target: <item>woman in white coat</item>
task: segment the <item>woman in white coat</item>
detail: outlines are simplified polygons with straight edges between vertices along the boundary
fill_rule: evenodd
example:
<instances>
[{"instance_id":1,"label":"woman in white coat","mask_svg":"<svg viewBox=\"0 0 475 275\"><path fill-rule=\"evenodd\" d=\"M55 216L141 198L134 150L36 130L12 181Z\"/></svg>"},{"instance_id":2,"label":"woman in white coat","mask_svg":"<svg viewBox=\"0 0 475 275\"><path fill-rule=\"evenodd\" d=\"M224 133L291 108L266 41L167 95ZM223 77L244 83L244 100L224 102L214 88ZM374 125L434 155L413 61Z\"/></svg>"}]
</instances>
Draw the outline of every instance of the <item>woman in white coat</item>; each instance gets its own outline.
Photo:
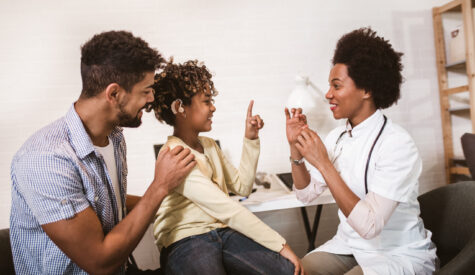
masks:
<instances>
[{"instance_id":1,"label":"woman in white coat","mask_svg":"<svg viewBox=\"0 0 475 275\"><path fill-rule=\"evenodd\" d=\"M409 134L382 114L381 110L394 104L399 98L402 79L401 53L395 52L390 43L367 27L347 33L338 41L329 78L330 87L326 95L335 119L347 119L346 125L338 127L330 132L323 143L315 132L307 128L305 116L300 109L286 110L286 131L291 153L290 157L294 187L298 198L304 202L311 202L328 187L339 207L338 213L340 221L336 235L330 240L304 257L303 262L306 271L310 274L432 274L438 265L434 245L431 241L431 232L424 228L417 199L418 193L418 178L423 168L417 148ZM303 159L311 165L308 171Z\"/></svg>"}]
</instances>

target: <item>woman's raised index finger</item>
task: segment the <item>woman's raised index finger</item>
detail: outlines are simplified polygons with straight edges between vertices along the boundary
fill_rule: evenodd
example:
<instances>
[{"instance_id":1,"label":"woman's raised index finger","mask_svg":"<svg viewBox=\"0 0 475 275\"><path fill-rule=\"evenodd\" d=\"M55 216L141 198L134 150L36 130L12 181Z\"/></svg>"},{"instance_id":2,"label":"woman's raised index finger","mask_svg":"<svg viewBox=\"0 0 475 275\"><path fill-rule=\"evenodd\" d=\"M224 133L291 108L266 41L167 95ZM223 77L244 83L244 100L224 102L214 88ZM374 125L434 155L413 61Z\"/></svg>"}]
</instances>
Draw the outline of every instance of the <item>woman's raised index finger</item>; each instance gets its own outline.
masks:
<instances>
[{"instance_id":1,"label":"woman's raised index finger","mask_svg":"<svg viewBox=\"0 0 475 275\"><path fill-rule=\"evenodd\" d=\"M285 113L287 120L290 120L290 114L288 108L286 106L285 110Z\"/></svg>"}]
</instances>

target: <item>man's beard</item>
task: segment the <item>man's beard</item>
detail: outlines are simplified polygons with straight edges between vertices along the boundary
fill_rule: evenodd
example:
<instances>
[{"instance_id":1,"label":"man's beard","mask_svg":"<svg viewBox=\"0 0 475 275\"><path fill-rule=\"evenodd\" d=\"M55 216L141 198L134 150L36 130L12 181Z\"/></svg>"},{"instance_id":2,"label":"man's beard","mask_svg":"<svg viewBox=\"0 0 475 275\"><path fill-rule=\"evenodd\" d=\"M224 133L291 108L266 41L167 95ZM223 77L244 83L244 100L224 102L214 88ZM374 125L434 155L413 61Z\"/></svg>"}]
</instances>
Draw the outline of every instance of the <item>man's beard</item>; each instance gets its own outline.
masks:
<instances>
[{"instance_id":1,"label":"man's beard","mask_svg":"<svg viewBox=\"0 0 475 275\"><path fill-rule=\"evenodd\" d=\"M124 109L124 105L126 104L119 104L119 115L118 113L119 126L123 127L136 128L140 126L142 122L140 117L138 115L139 113L134 117L126 112Z\"/></svg>"}]
</instances>

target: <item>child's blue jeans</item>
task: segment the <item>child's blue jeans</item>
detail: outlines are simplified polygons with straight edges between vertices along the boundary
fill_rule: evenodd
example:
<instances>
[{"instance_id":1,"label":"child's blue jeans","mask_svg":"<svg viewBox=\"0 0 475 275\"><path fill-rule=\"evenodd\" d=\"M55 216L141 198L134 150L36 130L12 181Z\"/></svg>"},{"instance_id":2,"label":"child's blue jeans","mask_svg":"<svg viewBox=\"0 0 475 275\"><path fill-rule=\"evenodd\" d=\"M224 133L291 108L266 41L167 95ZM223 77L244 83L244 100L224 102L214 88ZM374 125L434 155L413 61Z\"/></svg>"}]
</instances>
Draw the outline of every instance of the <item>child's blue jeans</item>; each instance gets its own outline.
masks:
<instances>
[{"instance_id":1,"label":"child's blue jeans","mask_svg":"<svg viewBox=\"0 0 475 275\"><path fill-rule=\"evenodd\" d=\"M229 228L221 228L207 233L188 237L174 243L161 251L161 268L168 274L210 274L214 275L227 274L270 274L274 275L283 274L294 274L294 265L289 261L278 253L270 250L266 248L236 231Z\"/></svg>"}]
</instances>

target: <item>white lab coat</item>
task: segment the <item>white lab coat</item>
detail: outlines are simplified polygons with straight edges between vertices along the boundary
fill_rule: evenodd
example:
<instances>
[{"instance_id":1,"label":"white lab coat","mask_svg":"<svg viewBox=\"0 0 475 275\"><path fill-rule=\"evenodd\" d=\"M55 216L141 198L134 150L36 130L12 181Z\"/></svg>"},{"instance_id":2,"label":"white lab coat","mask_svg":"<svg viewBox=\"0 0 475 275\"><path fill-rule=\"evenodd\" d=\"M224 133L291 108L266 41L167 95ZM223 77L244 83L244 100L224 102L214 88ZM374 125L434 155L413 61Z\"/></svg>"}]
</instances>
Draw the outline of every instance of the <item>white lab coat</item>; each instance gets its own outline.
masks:
<instances>
[{"instance_id":1,"label":"white lab coat","mask_svg":"<svg viewBox=\"0 0 475 275\"><path fill-rule=\"evenodd\" d=\"M338 211L340 222L336 235L330 240L310 253L317 251L323 251L336 254L353 255L365 274L433 274L437 261L435 247L431 241L431 232L424 228L423 222L419 216L420 212L419 204L417 200L418 192L418 178L422 169L422 163L417 149L412 139L406 131L388 119L386 126L372 152L367 178L368 192L373 192L383 197L400 202L379 235L372 239L365 240L347 223L347 219L342 212ZM352 129L350 125L338 127L329 133L325 140L325 144L330 158L344 181L357 196L363 199L365 195L365 169L369 152L384 121L382 114L378 109L374 114ZM317 181L325 185L323 178L317 169L310 165L310 173L313 181ZM344 134L336 144L341 133L347 130L351 130L351 138L349 133ZM297 197L303 197L302 189L297 191Z\"/></svg>"}]
</instances>

